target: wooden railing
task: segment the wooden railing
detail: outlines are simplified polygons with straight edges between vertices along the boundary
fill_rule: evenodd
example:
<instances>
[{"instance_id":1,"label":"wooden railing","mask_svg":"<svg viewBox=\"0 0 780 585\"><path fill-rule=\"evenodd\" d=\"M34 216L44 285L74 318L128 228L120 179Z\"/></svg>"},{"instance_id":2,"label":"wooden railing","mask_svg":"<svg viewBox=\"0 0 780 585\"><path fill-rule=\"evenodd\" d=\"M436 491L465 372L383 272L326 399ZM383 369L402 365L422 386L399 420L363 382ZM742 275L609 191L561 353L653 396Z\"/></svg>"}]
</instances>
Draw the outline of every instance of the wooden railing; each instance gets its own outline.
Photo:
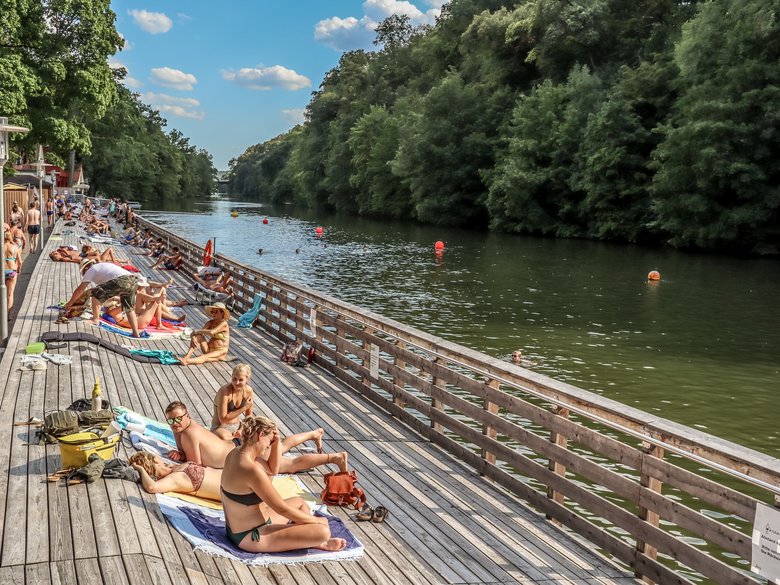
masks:
<instances>
[{"instance_id":1,"label":"wooden railing","mask_svg":"<svg viewBox=\"0 0 780 585\"><path fill-rule=\"evenodd\" d=\"M751 530L757 503L775 504L780 484L779 460L452 343L326 295L280 279L217 254L216 263L234 277L238 314L251 306L255 293L266 295L259 326L282 341L297 339L316 348L316 364L482 474L537 508L551 520L573 530L630 567L647 581L671 585L705 581L727 584L764 582L749 571L751 554ZM202 257L202 248L139 217L139 222L184 251L186 271L196 271ZM707 545L693 546L690 536Z\"/></svg>"}]
</instances>

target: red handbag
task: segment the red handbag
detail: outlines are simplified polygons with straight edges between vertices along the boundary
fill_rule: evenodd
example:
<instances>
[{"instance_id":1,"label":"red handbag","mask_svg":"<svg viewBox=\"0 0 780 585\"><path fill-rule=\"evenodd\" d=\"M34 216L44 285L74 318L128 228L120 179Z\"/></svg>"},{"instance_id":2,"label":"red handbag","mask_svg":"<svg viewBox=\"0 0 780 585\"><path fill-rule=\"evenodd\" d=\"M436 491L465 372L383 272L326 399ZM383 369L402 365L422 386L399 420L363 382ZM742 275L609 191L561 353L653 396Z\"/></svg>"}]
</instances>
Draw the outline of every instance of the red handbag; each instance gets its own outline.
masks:
<instances>
[{"instance_id":1,"label":"red handbag","mask_svg":"<svg viewBox=\"0 0 780 585\"><path fill-rule=\"evenodd\" d=\"M324 504L338 506L354 506L356 510L360 509L366 501L366 497L364 491L356 486L357 478L355 471L346 471L344 472L333 472L324 475L325 488L322 492L321 497Z\"/></svg>"}]
</instances>

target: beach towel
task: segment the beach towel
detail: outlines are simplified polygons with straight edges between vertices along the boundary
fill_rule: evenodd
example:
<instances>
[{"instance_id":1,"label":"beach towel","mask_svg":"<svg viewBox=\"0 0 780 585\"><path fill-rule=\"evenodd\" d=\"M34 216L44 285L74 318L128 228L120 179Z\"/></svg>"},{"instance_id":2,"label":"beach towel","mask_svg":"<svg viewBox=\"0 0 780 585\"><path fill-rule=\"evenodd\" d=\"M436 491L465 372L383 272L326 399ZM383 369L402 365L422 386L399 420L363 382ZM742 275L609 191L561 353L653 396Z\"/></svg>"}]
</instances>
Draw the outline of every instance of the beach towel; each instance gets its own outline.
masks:
<instances>
[{"instance_id":1,"label":"beach towel","mask_svg":"<svg viewBox=\"0 0 780 585\"><path fill-rule=\"evenodd\" d=\"M251 566L267 566L273 564L299 564L311 562L321 562L343 560L355 560L363 557L364 549L362 544L349 530L341 519L316 511L315 515L327 517L333 538L344 538L347 542L346 548L340 551L331 552L314 549L305 549L281 553L265 553L256 554L243 551L234 546L226 537L224 515L222 511L200 506L165 495L158 495L157 500L161 510L172 524L197 550L238 561Z\"/></svg>"},{"instance_id":2,"label":"beach towel","mask_svg":"<svg viewBox=\"0 0 780 585\"><path fill-rule=\"evenodd\" d=\"M140 332L142 339L158 339L179 336L186 327L178 323L176 324L163 320L164 322L171 324L165 327L160 327L149 325ZM104 329L126 337L133 337L132 333L132 329L118 325L113 319L103 315L100 320L100 327Z\"/></svg>"},{"instance_id":3,"label":"beach towel","mask_svg":"<svg viewBox=\"0 0 780 585\"><path fill-rule=\"evenodd\" d=\"M257 318L262 306L262 302L265 296L265 293L256 293L253 302L253 306L244 314L238 318L238 327L245 328L250 328Z\"/></svg>"},{"instance_id":4,"label":"beach towel","mask_svg":"<svg viewBox=\"0 0 780 585\"><path fill-rule=\"evenodd\" d=\"M169 426L165 423L146 417L123 406L117 406L113 408L116 417L116 421L123 430L127 429L128 424L134 424L143 425L145 429L143 436L160 440L168 446L175 448L176 445L174 436Z\"/></svg>"},{"instance_id":5,"label":"beach towel","mask_svg":"<svg viewBox=\"0 0 780 585\"><path fill-rule=\"evenodd\" d=\"M162 365L177 365L181 362L175 356L172 351L156 349L138 349L134 348L129 350L131 354L145 356L157 359Z\"/></svg>"}]
</instances>

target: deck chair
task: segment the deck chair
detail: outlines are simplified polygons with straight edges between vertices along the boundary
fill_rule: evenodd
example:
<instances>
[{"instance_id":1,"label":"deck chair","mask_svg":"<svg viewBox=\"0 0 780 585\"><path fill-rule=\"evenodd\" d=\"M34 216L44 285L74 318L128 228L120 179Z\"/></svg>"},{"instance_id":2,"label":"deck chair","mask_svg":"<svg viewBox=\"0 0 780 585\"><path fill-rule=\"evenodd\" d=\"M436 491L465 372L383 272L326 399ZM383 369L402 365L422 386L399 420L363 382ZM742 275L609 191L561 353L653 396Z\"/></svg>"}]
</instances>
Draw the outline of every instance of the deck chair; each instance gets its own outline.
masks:
<instances>
[{"instance_id":1,"label":"deck chair","mask_svg":"<svg viewBox=\"0 0 780 585\"><path fill-rule=\"evenodd\" d=\"M238 318L238 327L245 328L251 328L257 318L262 306L262 302L265 296L265 293L256 293L253 302L253 306L244 314Z\"/></svg>"},{"instance_id":2,"label":"deck chair","mask_svg":"<svg viewBox=\"0 0 780 585\"><path fill-rule=\"evenodd\" d=\"M233 310L235 303L235 296L231 294L213 291L196 284L197 288L195 298L198 303L202 305L210 305L216 302L222 302L228 310Z\"/></svg>"}]
</instances>

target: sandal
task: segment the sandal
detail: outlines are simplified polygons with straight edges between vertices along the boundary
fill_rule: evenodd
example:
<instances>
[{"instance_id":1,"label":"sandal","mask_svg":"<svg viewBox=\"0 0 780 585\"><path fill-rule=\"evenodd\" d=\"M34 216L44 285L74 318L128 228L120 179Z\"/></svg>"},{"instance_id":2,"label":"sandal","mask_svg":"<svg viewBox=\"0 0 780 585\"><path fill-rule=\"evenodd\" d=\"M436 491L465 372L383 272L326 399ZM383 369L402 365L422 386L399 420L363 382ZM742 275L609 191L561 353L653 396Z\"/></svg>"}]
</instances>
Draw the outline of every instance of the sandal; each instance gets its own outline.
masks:
<instances>
[{"instance_id":1,"label":"sandal","mask_svg":"<svg viewBox=\"0 0 780 585\"><path fill-rule=\"evenodd\" d=\"M375 510L371 519L375 523L381 523L385 521L389 515L389 511L383 506L377 506Z\"/></svg>"},{"instance_id":2,"label":"sandal","mask_svg":"<svg viewBox=\"0 0 780 585\"><path fill-rule=\"evenodd\" d=\"M356 514L355 519L358 521L368 521L372 519L376 511L369 505L365 503L359 512Z\"/></svg>"}]
</instances>

